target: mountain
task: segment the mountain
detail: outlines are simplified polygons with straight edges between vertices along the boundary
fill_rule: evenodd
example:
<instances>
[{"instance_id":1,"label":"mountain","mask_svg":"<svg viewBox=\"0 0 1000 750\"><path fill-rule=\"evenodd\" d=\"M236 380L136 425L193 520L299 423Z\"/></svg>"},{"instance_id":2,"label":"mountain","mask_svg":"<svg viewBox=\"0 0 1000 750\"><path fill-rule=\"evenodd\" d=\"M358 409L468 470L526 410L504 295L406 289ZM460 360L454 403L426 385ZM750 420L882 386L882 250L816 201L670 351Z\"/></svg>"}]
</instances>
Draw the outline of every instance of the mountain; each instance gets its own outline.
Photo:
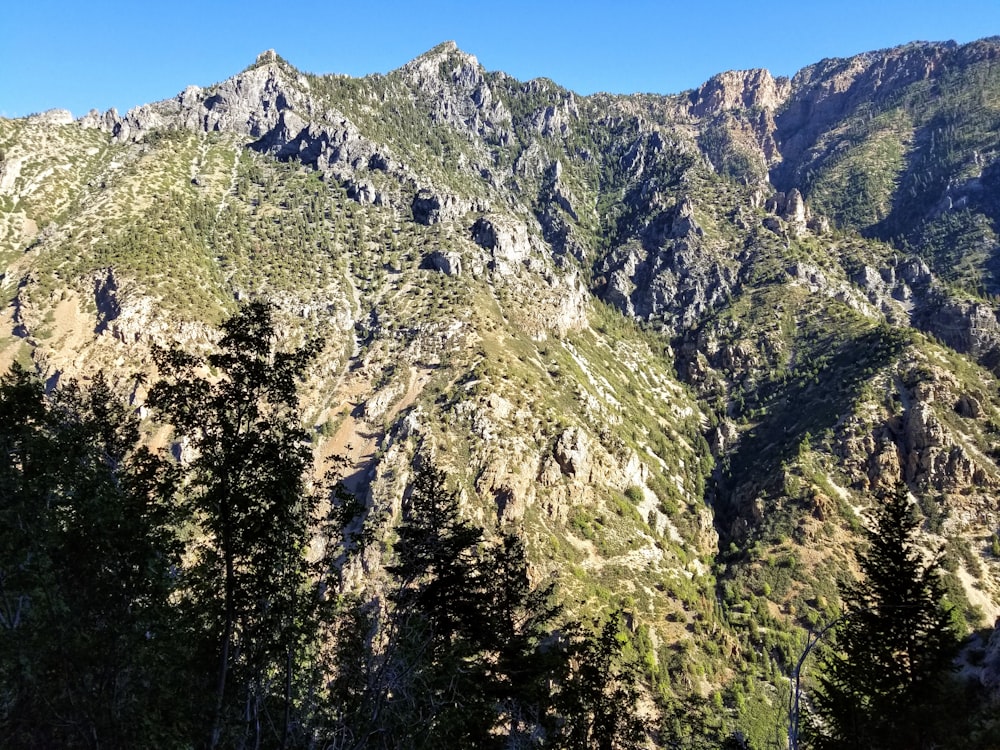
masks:
<instances>
[{"instance_id":1,"label":"mountain","mask_svg":"<svg viewBox=\"0 0 1000 750\"><path fill-rule=\"evenodd\" d=\"M151 346L175 344L201 351L217 340L216 325L245 299L267 298L279 305L282 337L291 344L319 334L327 343L305 386L305 411L318 461L341 455L340 471L388 540L415 463L430 459L457 483L466 515L484 526L516 529L526 543L535 580L555 579L572 611L590 615L623 607L640 639L652 689L668 702L705 706L701 717L717 734L741 726L758 748L781 737L788 682L806 631L833 620L863 522L878 493L906 483L921 508L927 547L944 546L948 590L969 631L983 629L965 658L970 680L996 691L1000 646L987 630L1000 612L1000 563L992 551L1000 521L996 495L1000 479L1000 323L1000 36L965 45L925 43L819 62L785 80L762 70L726 72L681 95L579 96L546 79L518 82L446 42L389 74L355 78L305 74L269 50L231 79L120 114L50 112L0 123L0 260L4 295L0 366L21 361L53 386L104 369L145 419L145 387L135 372L153 373ZM344 574L344 587L375 595L388 548L376 541ZM143 424L152 445L170 444L170 435L148 418Z\"/></svg>"}]
</instances>

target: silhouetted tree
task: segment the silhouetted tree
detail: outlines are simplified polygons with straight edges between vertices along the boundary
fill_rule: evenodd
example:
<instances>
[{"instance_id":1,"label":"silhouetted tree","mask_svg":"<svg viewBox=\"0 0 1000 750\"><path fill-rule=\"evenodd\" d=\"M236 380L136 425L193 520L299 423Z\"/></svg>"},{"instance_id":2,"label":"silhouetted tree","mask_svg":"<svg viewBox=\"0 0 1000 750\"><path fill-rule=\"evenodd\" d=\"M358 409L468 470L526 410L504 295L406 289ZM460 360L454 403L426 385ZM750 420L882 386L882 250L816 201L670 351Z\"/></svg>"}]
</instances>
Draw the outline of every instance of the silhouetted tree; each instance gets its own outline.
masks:
<instances>
[{"instance_id":1,"label":"silhouetted tree","mask_svg":"<svg viewBox=\"0 0 1000 750\"><path fill-rule=\"evenodd\" d=\"M552 602L553 586L538 588L529 583L523 545L514 534L501 534L496 541L485 542L483 530L462 518L458 492L448 488L445 473L426 462L417 471L403 506L403 517L393 549L397 560L387 568L397 584L380 616L380 640L367 677L368 691L363 701L366 728L352 734L367 737L370 747L534 747L545 735L545 722L552 718L550 684L562 671L565 654L545 647L560 609Z\"/></svg>"},{"instance_id":2,"label":"silhouetted tree","mask_svg":"<svg viewBox=\"0 0 1000 750\"><path fill-rule=\"evenodd\" d=\"M180 553L170 509L161 492L165 467L139 445L138 423L132 411L118 400L100 374L86 390L71 382L46 395L40 381L17 365L0 380L0 685L0 744L6 747L87 747L120 748L168 744L186 737L187 719L185 656L177 621L169 603Z\"/></svg>"},{"instance_id":3,"label":"silhouetted tree","mask_svg":"<svg viewBox=\"0 0 1000 750\"><path fill-rule=\"evenodd\" d=\"M154 357L165 378L150 389L148 402L170 422L192 456L183 464L185 497L204 537L188 578L191 610L199 613L218 646L209 747L286 745L292 728L289 707L297 657L309 635L307 610L315 604L305 553L317 498L308 483L312 459L310 436L299 421L297 385L320 348L316 341L289 352L278 351L272 306L257 301L244 306L223 324L219 350L203 360L175 349L157 351ZM207 377L206 366L218 372L217 377Z\"/></svg>"},{"instance_id":4,"label":"silhouetted tree","mask_svg":"<svg viewBox=\"0 0 1000 750\"><path fill-rule=\"evenodd\" d=\"M461 518L457 493L447 488L445 473L426 462L416 473L409 494L404 500L404 510L394 549L397 561L387 568L398 582L393 593L385 663L380 678L378 701L385 695L384 729L396 747L478 747L483 743L492 719L492 708L484 691L485 672L479 655L486 624L484 620L485 583L478 557L483 531Z\"/></svg>"},{"instance_id":5,"label":"silhouetted tree","mask_svg":"<svg viewBox=\"0 0 1000 750\"><path fill-rule=\"evenodd\" d=\"M569 628L566 634L565 652L568 657L563 673L559 676L555 706L558 721L548 746L569 750L580 748L599 750L629 750L646 747L648 735L647 723L640 716L638 707L640 674L637 665L623 657L623 647L627 640L623 627L622 612L615 612L593 633L579 625Z\"/></svg>"},{"instance_id":6,"label":"silhouetted tree","mask_svg":"<svg viewBox=\"0 0 1000 750\"><path fill-rule=\"evenodd\" d=\"M938 560L926 561L915 541L918 522L904 486L896 492L880 498L872 528L866 534L868 547L858 558L862 579L843 590L845 608L842 622L834 629L835 640L824 661L819 689L813 698L815 714L806 718L806 738L810 748L931 748L936 740L930 730L943 683L958 647L958 636L952 625L950 608L945 604Z\"/></svg>"}]
</instances>

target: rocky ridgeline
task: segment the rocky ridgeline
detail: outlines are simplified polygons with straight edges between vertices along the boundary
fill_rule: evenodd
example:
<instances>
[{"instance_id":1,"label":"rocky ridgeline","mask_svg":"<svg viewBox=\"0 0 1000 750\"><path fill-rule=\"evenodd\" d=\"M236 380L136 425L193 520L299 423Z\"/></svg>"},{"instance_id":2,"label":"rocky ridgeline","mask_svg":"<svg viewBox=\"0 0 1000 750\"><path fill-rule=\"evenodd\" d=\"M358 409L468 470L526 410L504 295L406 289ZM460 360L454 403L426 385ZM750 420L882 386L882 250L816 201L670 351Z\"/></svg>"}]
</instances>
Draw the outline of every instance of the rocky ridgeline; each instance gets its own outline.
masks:
<instances>
[{"instance_id":1,"label":"rocky ridgeline","mask_svg":"<svg viewBox=\"0 0 1000 750\"><path fill-rule=\"evenodd\" d=\"M430 123L453 128L471 143L475 156L471 162L460 155L452 167L480 178L488 171L489 200L468 194L396 154L392 146L373 138L333 105L315 94L309 80L269 50L250 69L207 89L191 86L174 99L137 108L124 115L91 113L81 120L83 126L104 128L125 142L157 128L185 128L203 132L226 131L245 135L254 149L311 165L344 186L356 202L373 205L390 204L423 225L463 221L468 214L485 214L510 199L505 187L526 180L535 183L536 198L528 203L534 218L517 217L531 234L539 233L555 257L593 264L600 295L632 316L664 320L676 331L685 330L731 295L747 272L732 236L706 237L696 219L701 198L694 192L656 190L656 166L675 150L697 155L699 148L676 129L685 119L703 134L716 127L727 133L729 146L701 145L711 162L738 151L760 167L745 173L762 181L746 202L765 211L762 226L783 238L825 233L831 227L827 217L813 215L796 184L818 139L847 115L954 66L991 59L1000 54L1000 46L990 40L971 45L921 44L810 65L790 79L772 77L766 70L733 71L716 75L682 100L666 98L654 105L653 118L637 115L641 108L619 101L606 102L594 96L582 110L576 97L539 80L514 87L519 96L553 100L516 120L497 84L504 76L488 76L474 57L445 42L392 74L416 100ZM608 251L595 258L595 243L581 226L598 201L596 193L576 195L561 176L564 170L576 173L588 159L615 159L630 181L623 188L627 210L646 218L609 243ZM987 317L969 318L962 305L940 300L914 299L916 321L936 321L946 342L977 341L990 326ZM635 133L606 153L563 152L560 143L579 131L593 130L593 117L614 123L614 111L629 112ZM515 154L509 175L483 166L506 149ZM495 266L509 271L511 258L527 256L507 241L494 246L506 259ZM457 265L442 254L429 260L433 266L452 273ZM964 186L950 187L949 207L961 207ZM520 148L510 140L518 127L532 135ZM471 235L483 238L475 220L468 222ZM388 191L379 174L389 177L396 187ZM769 174L781 192L766 184Z\"/></svg>"},{"instance_id":2,"label":"rocky ridgeline","mask_svg":"<svg viewBox=\"0 0 1000 750\"><path fill-rule=\"evenodd\" d=\"M1000 371L1000 329L993 298L958 282L928 248L825 213L834 202L815 189L817 164L848 150L839 137L867 138L863 126L914 87L999 55L1000 39L970 45L924 44L815 64L787 80L760 70L724 72L682 96L579 96L545 80L517 82L447 42L390 74L354 81L301 74L270 51L229 80L121 114L92 112L73 125L63 111L32 118L0 156L0 197L24 213L4 222L0 240L12 259L4 279L13 297L6 357L29 358L46 378L144 362L151 344L204 348L215 333L189 310L224 312L234 301L266 295L280 304L283 340L318 333L330 341L302 399L320 458L341 453L377 527L389 534L414 466L430 460L453 475L468 515L485 528L521 528L532 549L534 578L567 569L571 596L599 608L627 594L646 621L695 652L726 628L706 613L729 586L763 602L775 620L760 632L830 620L817 581L848 561L852 526L878 493L905 481L928 512L940 511L935 533L960 537L977 550L1000 523L997 505L1000 405L992 372ZM932 186L913 216L953 221L975 214L979 256L956 259L979 270L983 289L995 288L991 192L1000 182L1000 144L985 144ZM73 148L95 162L62 213L12 245L52 185L76 171L69 156L31 151L38 142L85 135ZM144 245L156 237L128 228L155 212L165 236L156 264L186 252L191 285L174 287L189 300L184 313L164 315ZM343 575L360 589L379 577L382 549L372 544ZM798 555L782 593L743 581ZM897 206L919 187L905 151L896 179L914 190L889 195ZM980 578L983 596L1000 600L1000 576L989 559ZM687 683L707 696L715 688L700 677ZM940 232L946 247L969 226ZM916 150L931 131L905 135ZM740 642L749 654L759 633Z\"/></svg>"},{"instance_id":3,"label":"rocky ridgeline","mask_svg":"<svg viewBox=\"0 0 1000 750\"><path fill-rule=\"evenodd\" d=\"M402 67L399 71L402 77L426 103L432 121L449 125L472 136L502 143L509 138L512 122L511 115L504 103L495 95L486 78L485 72L475 56L463 52L452 42L446 42Z\"/></svg>"}]
</instances>

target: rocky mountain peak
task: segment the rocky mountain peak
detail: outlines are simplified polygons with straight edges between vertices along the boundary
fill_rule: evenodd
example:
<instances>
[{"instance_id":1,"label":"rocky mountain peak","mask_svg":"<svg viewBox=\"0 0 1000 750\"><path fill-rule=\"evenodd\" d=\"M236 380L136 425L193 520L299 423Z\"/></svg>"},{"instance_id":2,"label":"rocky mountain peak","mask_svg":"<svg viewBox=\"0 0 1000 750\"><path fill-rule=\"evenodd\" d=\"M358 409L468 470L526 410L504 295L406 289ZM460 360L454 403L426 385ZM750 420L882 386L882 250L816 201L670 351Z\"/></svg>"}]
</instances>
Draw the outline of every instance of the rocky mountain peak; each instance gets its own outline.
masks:
<instances>
[{"instance_id":1,"label":"rocky mountain peak","mask_svg":"<svg viewBox=\"0 0 1000 750\"><path fill-rule=\"evenodd\" d=\"M485 70L474 55L463 52L452 40L435 47L405 65L397 71L404 81L430 104L432 120L480 134L502 131L510 120L510 115L503 104L494 94L486 78Z\"/></svg>"},{"instance_id":2,"label":"rocky mountain peak","mask_svg":"<svg viewBox=\"0 0 1000 750\"><path fill-rule=\"evenodd\" d=\"M255 61L255 65L262 65L277 62L278 57L274 49L268 49L258 55Z\"/></svg>"},{"instance_id":3,"label":"rocky mountain peak","mask_svg":"<svg viewBox=\"0 0 1000 750\"><path fill-rule=\"evenodd\" d=\"M436 80L449 80L457 84L477 83L483 76L484 70L475 56L462 51L454 41L447 41L436 46L403 66L399 69L408 80L420 87Z\"/></svg>"},{"instance_id":4,"label":"rocky mountain peak","mask_svg":"<svg viewBox=\"0 0 1000 750\"><path fill-rule=\"evenodd\" d=\"M757 108L773 111L781 107L791 92L791 82L786 78L780 77L776 79L765 68L737 71L729 71L714 76L690 95L690 113L698 117L713 116L728 110Z\"/></svg>"},{"instance_id":5,"label":"rocky mountain peak","mask_svg":"<svg viewBox=\"0 0 1000 750\"><path fill-rule=\"evenodd\" d=\"M287 65L283 65L272 50L257 57L259 62L271 55L271 60L247 69L233 77L206 89L190 86L174 99L130 110L116 128L115 133L121 139L126 140L137 132L159 127L179 127L207 132L218 131L236 132L258 139L278 124L282 111L295 110L307 118L312 108L306 81Z\"/></svg>"}]
</instances>

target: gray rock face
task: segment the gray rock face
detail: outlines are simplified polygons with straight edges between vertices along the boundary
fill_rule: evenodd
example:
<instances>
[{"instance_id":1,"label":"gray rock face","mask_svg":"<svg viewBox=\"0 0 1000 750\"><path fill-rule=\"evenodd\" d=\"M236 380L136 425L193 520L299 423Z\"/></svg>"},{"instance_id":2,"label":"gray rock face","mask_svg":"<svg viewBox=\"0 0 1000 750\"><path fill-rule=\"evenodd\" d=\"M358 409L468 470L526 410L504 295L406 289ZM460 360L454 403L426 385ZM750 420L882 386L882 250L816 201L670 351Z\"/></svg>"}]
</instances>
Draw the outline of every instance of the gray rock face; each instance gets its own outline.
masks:
<instances>
[{"instance_id":1,"label":"gray rock face","mask_svg":"<svg viewBox=\"0 0 1000 750\"><path fill-rule=\"evenodd\" d=\"M977 419L982 416L983 411L982 406L978 399L968 394L962 394L955 404L955 410L959 415L968 419Z\"/></svg>"},{"instance_id":2,"label":"gray rock face","mask_svg":"<svg viewBox=\"0 0 1000 750\"><path fill-rule=\"evenodd\" d=\"M431 107L431 118L436 122L447 123L460 129L469 131L489 140L503 139L510 130L511 117L502 100L494 94L486 78L484 70L475 57L460 51L454 42L446 42L412 61L399 70L403 78Z\"/></svg>"},{"instance_id":3,"label":"gray rock face","mask_svg":"<svg viewBox=\"0 0 1000 750\"><path fill-rule=\"evenodd\" d=\"M853 284L860 288L868 302L896 323L906 324L920 320L928 304L936 310L940 303L936 301L938 293L932 285L933 278L925 262L917 258L908 258L894 265L875 267L866 265L854 272L850 279Z\"/></svg>"},{"instance_id":4,"label":"gray rock face","mask_svg":"<svg viewBox=\"0 0 1000 750\"><path fill-rule=\"evenodd\" d=\"M273 52L260 55L255 66L208 89L191 85L175 98L135 108L121 117L112 109L102 117L93 112L86 116L84 125L108 129L119 140L130 140L153 128L187 129L204 132L233 132L259 139L279 127L284 111L295 110L296 119L282 125L282 129L301 131L303 124L313 116L313 103L308 91L308 83L304 77L297 77L294 71L278 61Z\"/></svg>"},{"instance_id":5,"label":"gray rock face","mask_svg":"<svg viewBox=\"0 0 1000 750\"><path fill-rule=\"evenodd\" d=\"M114 131L115 125L121 121L116 110L113 108L101 114L96 108L91 110L77 121L80 126L85 129L99 129L110 133Z\"/></svg>"},{"instance_id":6,"label":"gray rock face","mask_svg":"<svg viewBox=\"0 0 1000 750\"><path fill-rule=\"evenodd\" d=\"M0 161L0 194L13 194L15 186L20 176L25 159L24 157L12 156Z\"/></svg>"},{"instance_id":7,"label":"gray rock face","mask_svg":"<svg viewBox=\"0 0 1000 750\"><path fill-rule=\"evenodd\" d=\"M914 318L914 323L918 327L935 335L948 346L963 354L967 354L984 361L997 360L1000 355L1000 327L994 310L987 303L950 299L940 292L934 292L928 301Z\"/></svg>"},{"instance_id":8,"label":"gray rock face","mask_svg":"<svg viewBox=\"0 0 1000 750\"><path fill-rule=\"evenodd\" d=\"M428 255L422 265L423 267L443 273L449 276L459 276L462 272L462 265L461 258L458 253L452 252L435 251Z\"/></svg>"},{"instance_id":9,"label":"gray rock face","mask_svg":"<svg viewBox=\"0 0 1000 750\"><path fill-rule=\"evenodd\" d=\"M117 298L118 290L118 284L112 269L108 268L105 272L97 273L94 278L94 298L98 313L98 323L97 332L100 333L107 329L109 324L118 318L121 313L121 307Z\"/></svg>"},{"instance_id":10,"label":"gray rock face","mask_svg":"<svg viewBox=\"0 0 1000 750\"><path fill-rule=\"evenodd\" d=\"M931 282L932 276L929 268L923 260L915 258L903 262L895 269L896 275L911 286L925 286Z\"/></svg>"},{"instance_id":11,"label":"gray rock face","mask_svg":"<svg viewBox=\"0 0 1000 750\"><path fill-rule=\"evenodd\" d=\"M363 180L356 182L352 180L348 180L345 184L345 186L348 197L362 205L384 205L385 200L381 193L378 192L369 181Z\"/></svg>"},{"instance_id":12,"label":"gray rock face","mask_svg":"<svg viewBox=\"0 0 1000 750\"><path fill-rule=\"evenodd\" d=\"M772 172L772 180L776 186L803 184L803 177L812 165L812 156L818 156L824 149L818 145L818 139L844 117L865 104L911 84L927 79L952 65L961 66L977 55L996 55L994 48L977 50L973 44L959 49L954 42L939 43L918 43L886 51L865 53L846 59L827 59L799 71L791 80L791 94L776 118L776 137L781 146L783 160Z\"/></svg>"},{"instance_id":13,"label":"gray rock face","mask_svg":"<svg viewBox=\"0 0 1000 750\"><path fill-rule=\"evenodd\" d=\"M250 147L281 159L294 158L343 183L356 183L352 198L363 203L379 203L381 198L361 179L355 179L358 172L377 170L391 174L402 182L408 179L407 171L394 157L362 135L355 125L341 113L330 108L318 106L311 94L308 80L279 60L272 50L259 56L255 66L208 89L191 86L173 99L136 108L121 117L113 110L101 115L93 111L81 119L81 126L108 129L119 141L131 140L154 128L190 129L199 132L233 132L255 139Z\"/></svg>"},{"instance_id":14,"label":"gray rock face","mask_svg":"<svg viewBox=\"0 0 1000 750\"><path fill-rule=\"evenodd\" d=\"M51 109L41 113L30 115L27 119L30 123L56 126L61 125L68 125L73 123L73 117L70 111L65 109Z\"/></svg>"},{"instance_id":15,"label":"gray rock face","mask_svg":"<svg viewBox=\"0 0 1000 750\"><path fill-rule=\"evenodd\" d=\"M765 217L763 221L764 227L778 234L784 234L786 230L793 236L798 237L806 233L812 223L812 217L800 191L796 188L792 188L787 194L779 191L770 196L764 203L764 209L775 216ZM776 221L776 216L783 221Z\"/></svg>"},{"instance_id":16,"label":"gray rock face","mask_svg":"<svg viewBox=\"0 0 1000 750\"><path fill-rule=\"evenodd\" d=\"M479 246L491 251L493 269L504 274L512 273L530 257L531 247L526 227L521 223L512 221L499 216L478 218L470 230L472 240Z\"/></svg>"},{"instance_id":17,"label":"gray rock face","mask_svg":"<svg viewBox=\"0 0 1000 750\"><path fill-rule=\"evenodd\" d=\"M561 92L559 103L545 107L536 112L531 121L530 128L543 137L550 137L567 134L575 120L579 118L579 109L575 95L571 92ZM525 85L527 89L538 91L547 84L539 81L532 81Z\"/></svg>"},{"instance_id":18,"label":"gray rock face","mask_svg":"<svg viewBox=\"0 0 1000 750\"><path fill-rule=\"evenodd\" d=\"M106 333L123 343L131 345L143 341L160 341L168 325L157 312L156 301L145 296L131 293L116 275L113 269L109 268L94 276L94 297L98 312L98 322L97 333L101 334Z\"/></svg>"},{"instance_id":19,"label":"gray rock face","mask_svg":"<svg viewBox=\"0 0 1000 750\"><path fill-rule=\"evenodd\" d=\"M590 462L589 441L586 434L579 428L573 427L564 431L557 440L552 454L564 475L586 481L590 472Z\"/></svg>"},{"instance_id":20,"label":"gray rock face","mask_svg":"<svg viewBox=\"0 0 1000 750\"><path fill-rule=\"evenodd\" d=\"M608 302L637 317L661 317L677 329L690 325L709 309L721 303L731 291L737 277L738 264L706 251L702 230L698 225L689 201L683 200L679 205L660 214L641 232L641 241L632 241L612 250L596 267L604 282L598 293Z\"/></svg>"},{"instance_id":21,"label":"gray rock face","mask_svg":"<svg viewBox=\"0 0 1000 750\"><path fill-rule=\"evenodd\" d=\"M469 212L484 212L489 210L489 205L482 201L476 201L467 199L448 191L425 187L418 190L411 203L411 212L415 222L428 226L444 221L456 221Z\"/></svg>"},{"instance_id":22,"label":"gray rock face","mask_svg":"<svg viewBox=\"0 0 1000 750\"><path fill-rule=\"evenodd\" d=\"M809 215L803 197L798 189L793 188L788 194L782 216L786 219L793 233L797 236L804 234L807 230Z\"/></svg>"},{"instance_id":23,"label":"gray rock face","mask_svg":"<svg viewBox=\"0 0 1000 750\"><path fill-rule=\"evenodd\" d=\"M438 196L428 189L421 189L415 196L411 205L413 219L418 223L429 226L438 223L441 219L442 200Z\"/></svg>"},{"instance_id":24,"label":"gray rock face","mask_svg":"<svg viewBox=\"0 0 1000 750\"><path fill-rule=\"evenodd\" d=\"M756 108L772 110L778 109L787 98L791 91L791 82L786 78L774 79L766 69L753 69L742 71L730 71L714 76L690 95L689 113L697 117L713 116L727 110Z\"/></svg>"},{"instance_id":25,"label":"gray rock face","mask_svg":"<svg viewBox=\"0 0 1000 750\"><path fill-rule=\"evenodd\" d=\"M190 87L176 99L186 127L207 132L218 131L240 132L255 138L260 138L278 126L282 113L289 109L298 112L297 122L301 123L312 116L313 108L305 79L293 81L292 73L278 62L272 50L259 56L256 66L208 90Z\"/></svg>"}]
</instances>

